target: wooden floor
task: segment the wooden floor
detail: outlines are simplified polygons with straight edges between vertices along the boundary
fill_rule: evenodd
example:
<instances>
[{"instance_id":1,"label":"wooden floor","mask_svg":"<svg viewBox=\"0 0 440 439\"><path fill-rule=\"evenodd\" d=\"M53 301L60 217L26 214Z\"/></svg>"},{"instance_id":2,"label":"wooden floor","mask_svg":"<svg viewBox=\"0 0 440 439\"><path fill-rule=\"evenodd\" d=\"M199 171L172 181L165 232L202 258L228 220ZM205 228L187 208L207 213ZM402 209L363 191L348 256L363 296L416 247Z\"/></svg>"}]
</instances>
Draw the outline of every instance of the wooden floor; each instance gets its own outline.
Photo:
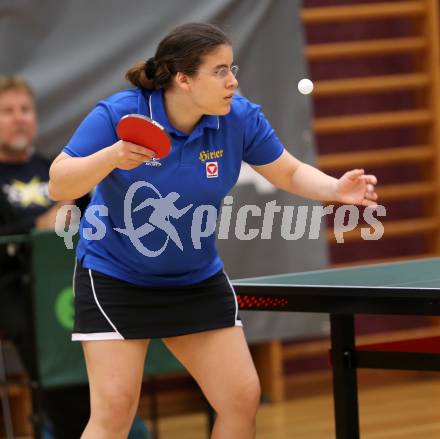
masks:
<instances>
[{"instance_id":1,"label":"wooden floor","mask_svg":"<svg viewBox=\"0 0 440 439\"><path fill-rule=\"evenodd\" d=\"M359 398L362 439L429 439L440 438L440 378L390 385L372 389L360 389ZM334 439L333 410L332 395L326 395L287 402L276 405L263 405L259 412L257 422L257 439ZM160 424L160 439L207 439L206 418L203 414L161 419Z\"/></svg>"}]
</instances>

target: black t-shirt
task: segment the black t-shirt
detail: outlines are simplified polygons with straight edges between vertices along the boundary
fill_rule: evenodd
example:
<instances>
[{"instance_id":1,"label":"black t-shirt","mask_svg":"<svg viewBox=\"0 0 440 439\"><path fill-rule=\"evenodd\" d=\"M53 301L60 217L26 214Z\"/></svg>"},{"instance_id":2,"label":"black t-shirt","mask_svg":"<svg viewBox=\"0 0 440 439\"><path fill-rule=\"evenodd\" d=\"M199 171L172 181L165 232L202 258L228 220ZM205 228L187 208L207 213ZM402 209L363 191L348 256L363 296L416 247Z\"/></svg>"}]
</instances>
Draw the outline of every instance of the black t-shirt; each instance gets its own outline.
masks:
<instances>
[{"instance_id":1,"label":"black t-shirt","mask_svg":"<svg viewBox=\"0 0 440 439\"><path fill-rule=\"evenodd\" d=\"M31 231L34 227L36 219L55 204L50 199L48 193L49 172L50 162L38 155L34 155L25 163L0 163L0 236L5 235L25 234ZM10 269L11 264L15 266L14 259L6 255L5 246L0 246L0 278L5 269ZM90 200L89 196L85 195L75 202L83 213Z\"/></svg>"},{"instance_id":2,"label":"black t-shirt","mask_svg":"<svg viewBox=\"0 0 440 439\"><path fill-rule=\"evenodd\" d=\"M33 155L27 162L21 163L4 163L0 162L0 235L8 235L28 233L34 226L36 219L54 204L49 198L48 192L49 170L49 163L38 155ZM17 267L18 263L17 259L7 255L5 246L0 246L0 274L4 274L8 271Z\"/></svg>"},{"instance_id":3,"label":"black t-shirt","mask_svg":"<svg viewBox=\"0 0 440 439\"><path fill-rule=\"evenodd\" d=\"M0 189L5 205L0 212L0 235L15 233L21 233L29 231L38 216L42 214L53 205L48 194L49 168L49 163L37 155L33 155L30 160L24 163L0 163Z\"/></svg>"}]
</instances>

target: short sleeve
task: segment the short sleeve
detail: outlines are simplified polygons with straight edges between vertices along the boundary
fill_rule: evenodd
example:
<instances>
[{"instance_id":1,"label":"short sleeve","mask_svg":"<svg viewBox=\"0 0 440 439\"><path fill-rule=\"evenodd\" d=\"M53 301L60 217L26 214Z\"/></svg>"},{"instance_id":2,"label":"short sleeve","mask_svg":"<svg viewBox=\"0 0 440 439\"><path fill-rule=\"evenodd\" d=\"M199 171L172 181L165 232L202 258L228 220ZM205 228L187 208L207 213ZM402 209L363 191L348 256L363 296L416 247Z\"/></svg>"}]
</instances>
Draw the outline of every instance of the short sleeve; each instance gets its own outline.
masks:
<instances>
[{"instance_id":1,"label":"short sleeve","mask_svg":"<svg viewBox=\"0 0 440 439\"><path fill-rule=\"evenodd\" d=\"M246 119L246 124L244 140L244 149L243 160L252 165L263 165L271 163L280 157L284 150L284 146L279 139L274 130L262 112L260 106L253 105L250 110Z\"/></svg>"},{"instance_id":2,"label":"short sleeve","mask_svg":"<svg viewBox=\"0 0 440 439\"><path fill-rule=\"evenodd\" d=\"M118 139L108 110L104 104L98 103L96 107L89 113L79 126L62 151L73 157L83 157L88 156L98 151L115 143Z\"/></svg>"}]
</instances>

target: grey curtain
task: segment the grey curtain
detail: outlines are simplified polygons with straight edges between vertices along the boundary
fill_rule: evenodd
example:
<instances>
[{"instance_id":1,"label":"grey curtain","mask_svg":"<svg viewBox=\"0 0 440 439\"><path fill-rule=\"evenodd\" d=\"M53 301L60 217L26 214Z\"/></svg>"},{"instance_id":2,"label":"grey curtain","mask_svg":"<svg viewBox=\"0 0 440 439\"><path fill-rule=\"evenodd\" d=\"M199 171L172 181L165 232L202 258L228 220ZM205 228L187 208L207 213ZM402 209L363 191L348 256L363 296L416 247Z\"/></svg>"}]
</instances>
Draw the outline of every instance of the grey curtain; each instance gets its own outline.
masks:
<instances>
[{"instance_id":1,"label":"grey curtain","mask_svg":"<svg viewBox=\"0 0 440 439\"><path fill-rule=\"evenodd\" d=\"M241 93L260 104L288 150L303 161L313 164L315 157L314 141L310 128L310 99L299 94L296 88L298 80L308 75L303 53L303 38L299 14L299 0L161 0L4 0L0 4L0 72L20 74L31 82L36 91L41 129L36 149L49 157L59 152L82 119L97 101L128 85L123 78L126 70L132 64L152 56L159 41L174 26L190 21L207 21L220 25L233 38L236 62L241 66L239 80ZM304 238L297 240L286 240L281 235L281 212L275 215L271 239L261 239L261 235L251 241L238 241L232 232L227 240L219 239L219 246L230 277L234 278L315 269L327 265L327 253L324 233L316 240ZM324 317L303 314L261 313L242 313L248 341L321 334L326 325ZM232 193L234 213L244 204L256 204L264 211L266 203L275 202L280 206L306 206L314 204L274 190L249 167L244 167L238 184ZM261 228L261 218L257 217L248 222L249 227Z\"/></svg>"}]
</instances>

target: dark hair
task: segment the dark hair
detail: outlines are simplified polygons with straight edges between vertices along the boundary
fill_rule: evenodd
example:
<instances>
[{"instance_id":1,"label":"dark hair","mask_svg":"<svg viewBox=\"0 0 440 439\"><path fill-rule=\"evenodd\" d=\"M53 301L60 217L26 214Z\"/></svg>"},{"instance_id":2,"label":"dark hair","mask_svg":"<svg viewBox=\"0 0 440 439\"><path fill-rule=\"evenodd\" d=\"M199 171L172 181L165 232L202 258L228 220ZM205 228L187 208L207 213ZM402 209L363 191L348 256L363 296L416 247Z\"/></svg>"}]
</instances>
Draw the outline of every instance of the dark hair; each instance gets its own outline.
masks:
<instances>
[{"instance_id":1,"label":"dark hair","mask_svg":"<svg viewBox=\"0 0 440 439\"><path fill-rule=\"evenodd\" d=\"M151 89L168 88L171 84L173 78L179 71L188 75L194 75L202 62L202 58L217 47L224 44L232 45L231 41L227 35L220 29L212 24L202 23L188 23L177 27L173 30L159 43L155 56L142 63L137 64L131 67L127 72L125 78L135 86L145 89Z\"/></svg>"}]
</instances>

